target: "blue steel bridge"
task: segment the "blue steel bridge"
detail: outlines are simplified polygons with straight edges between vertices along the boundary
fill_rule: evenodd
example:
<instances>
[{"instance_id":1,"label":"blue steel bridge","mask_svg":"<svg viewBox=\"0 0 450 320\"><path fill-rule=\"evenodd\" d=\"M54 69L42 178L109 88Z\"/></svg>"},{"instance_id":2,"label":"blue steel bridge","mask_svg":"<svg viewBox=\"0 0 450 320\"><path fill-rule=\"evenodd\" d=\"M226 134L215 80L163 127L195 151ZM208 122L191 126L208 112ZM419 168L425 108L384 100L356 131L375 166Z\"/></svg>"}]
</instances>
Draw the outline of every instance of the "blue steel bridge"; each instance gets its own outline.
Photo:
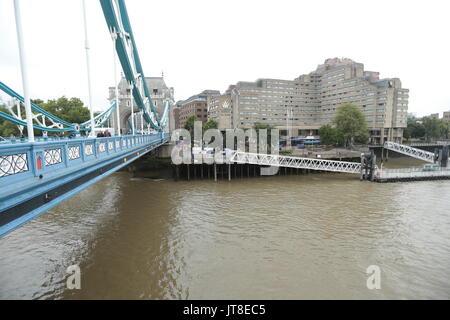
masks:
<instances>
[{"instance_id":1,"label":"blue steel bridge","mask_svg":"<svg viewBox=\"0 0 450 320\"><path fill-rule=\"evenodd\" d=\"M6 142L0 143L0 238L28 221L41 214L82 190L169 141L168 127L170 102L165 100L162 116L156 112L145 78L124 0L99 0L106 23L105 31L110 34L115 51L114 66L116 71L116 58L120 63L121 69L131 90L131 99L132 113L140 112L146 125L145 130L137 130L131 115L130 130L132 134L121 135L120 121L114 121L118 124L117 135L111 137L95 138L95 128L100 128L111 118L120 116L118 100L117 79L116 82L116 98L108 109L93 117L89 64L89 47L84 0L83 5L85 24L87 73L91 119L83 123L69 123L46 111L31 102L28 92L26 54L23 43L19 0L14 0L15 15L23 85L24 97L0 81L0 90L17 103L8 106L8 113L0 111L0 117L12 122L21 128L27 127L28 137L18 143ZM34 130L41 132L75 133L78 138L70 139L59 139L34 137ZM90 135L83 138L79 134L83 132Z\"/></svg>"},{"instance_id":2,"label":"blue steel bridge","mask_svg":"<svg viewBox=\"0 0 450 320\"><path fill-rule=\"evenodd\" d=\"M51 114L31 102L28 92L25 52L22 37L19 0L14 0L17 32L22 75L24 96L22 96L4 83L0 81L0 89L17 103L8 106L8 113L0 111L0 117L12 122L21 128L27 127L28 137L19 143L6 142L0 143L0 238L28 221L41 214L82 190L169 141L168 127L170 102L166 101L161 116L156 111L144 75L124 0L99 0L101 5L107 28L112 40L115 53L115 70L117 57L131 92L131 117L130 129L132 134L121 135L120 123L127 123L125 118L121 119L120 115L129 113L119 111L117 79L115 79L116 90L115 99L108 108L97 116L93 117L91 97L89 103L91 117L88 121L79 124L66 122ZM428 167L397 170L377 168L374 155L361 155L361 163L263 154L248 153L241 150L234 151L230 161L235 163L337 172L360 175L361 179L369 179L373 181L396 181L450 178L450 166L448 160L448 146L444 147L440 153L433 153L387 141L384 148L430 163ZM86 138L60 139L34 137L34 130L41 132L75 133L78 137L81 132L90 134ZM112 137L98 138L94 136L96 128L100 128L111 119L117 119L115 128L118 134ZM85 22L86 48L87 80L90 97L89 55L88 34ZM135 130L133 112L139 112L146 124L146 130L141 123L141 130Z\"/></svg>"}]
</instances>

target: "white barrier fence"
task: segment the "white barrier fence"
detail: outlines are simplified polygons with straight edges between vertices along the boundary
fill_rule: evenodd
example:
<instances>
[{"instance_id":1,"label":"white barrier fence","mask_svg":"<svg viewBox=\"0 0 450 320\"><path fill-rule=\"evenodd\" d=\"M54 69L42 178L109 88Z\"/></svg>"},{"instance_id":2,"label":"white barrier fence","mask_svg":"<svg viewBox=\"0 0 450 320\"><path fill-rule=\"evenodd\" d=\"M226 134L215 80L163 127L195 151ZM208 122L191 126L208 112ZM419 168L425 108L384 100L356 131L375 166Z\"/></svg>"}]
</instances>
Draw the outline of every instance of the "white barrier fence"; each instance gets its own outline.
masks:
<instances>
[{"instance_id":1,"label":"white barrier fence","mask_svg":"<svg viewBox=\"0 0 450 320\"><path fill-rule=\"evenodd\" d=\"M375 179L379 180L402 179L427 178L432 177L450 177L450 168L432 168L428 169L423 167L410 167L412 168L390 169L377 169L375 173Z\"/></svg>"}]
</instances>

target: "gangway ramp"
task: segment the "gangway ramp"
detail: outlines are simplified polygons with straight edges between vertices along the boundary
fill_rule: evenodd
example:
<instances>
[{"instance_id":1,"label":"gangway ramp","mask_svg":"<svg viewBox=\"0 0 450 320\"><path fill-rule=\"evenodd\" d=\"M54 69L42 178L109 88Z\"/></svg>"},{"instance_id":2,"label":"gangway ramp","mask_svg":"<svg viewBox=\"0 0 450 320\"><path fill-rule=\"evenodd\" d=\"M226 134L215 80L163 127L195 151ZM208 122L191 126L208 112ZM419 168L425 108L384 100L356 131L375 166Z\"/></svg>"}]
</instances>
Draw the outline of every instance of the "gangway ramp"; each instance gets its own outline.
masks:
<instances>
[{"instance_id":1,"label":"gangway ramp","mask_svg":"<svg viewBox=\"0 0 450 320\"><path fill-rule=\"evenodd\" d=\"M435 154L424 150L401 144L389 141L385 141L384 148L390 150L409 156L418 159L431 163L435 163Z\"/></svg>"},{"instance_id":2,"label":"gangway ramp","mask_svg":"<svg viewBox=\"0 0 450 320\"><path fill-rule=\"evenodd\" d=\"M251 164L265 166L270 166L285 167L301 169L305 169L325 171L346 173L355 174L361 174L361 163L320 159L288 156L273 154L265 154L236 151L230 158L231 162L247 164Z\"/></svg>"}]
</instances>

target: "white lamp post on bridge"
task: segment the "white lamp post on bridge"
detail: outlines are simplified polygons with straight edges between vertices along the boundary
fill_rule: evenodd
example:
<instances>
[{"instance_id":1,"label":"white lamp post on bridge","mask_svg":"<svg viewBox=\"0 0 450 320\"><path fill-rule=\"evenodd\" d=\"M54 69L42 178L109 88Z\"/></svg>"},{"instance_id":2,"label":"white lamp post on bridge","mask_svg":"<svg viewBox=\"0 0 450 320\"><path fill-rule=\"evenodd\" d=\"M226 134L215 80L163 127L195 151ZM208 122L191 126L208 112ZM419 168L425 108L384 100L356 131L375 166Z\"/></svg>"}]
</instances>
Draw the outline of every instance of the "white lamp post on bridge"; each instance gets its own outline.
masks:
<instances>
[{"instance_id":1,"label":"white lamp post on bridge","mask_svg":"<svg viewBox=\"0 0 450 320\"><path fill-rule=\"evenodd\" d=\"M29 142L35 142L34 134L32 113L31 108L31 104L29 92L26 55L23 38L23 34L22 27L20 5L19 0L14 0L15 17L18 42L20 62L21 67L22 81L24 93L24 97L26 117L28 138ZM20 115L20 110L18 112Z\"/></svg>"}]
</instances>

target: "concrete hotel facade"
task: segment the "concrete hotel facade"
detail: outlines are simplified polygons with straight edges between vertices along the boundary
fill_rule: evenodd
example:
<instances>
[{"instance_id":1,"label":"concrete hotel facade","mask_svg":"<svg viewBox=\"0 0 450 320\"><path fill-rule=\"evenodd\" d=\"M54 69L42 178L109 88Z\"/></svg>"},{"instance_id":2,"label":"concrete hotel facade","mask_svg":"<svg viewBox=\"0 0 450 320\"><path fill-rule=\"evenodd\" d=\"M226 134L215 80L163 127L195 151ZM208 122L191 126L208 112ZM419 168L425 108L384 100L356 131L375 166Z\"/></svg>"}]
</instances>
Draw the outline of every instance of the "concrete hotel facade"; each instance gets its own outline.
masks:
<instances>
[{"instance_id":1,"label":"concrete hotel facade","mask_svg":"<svg viewBox=\"0 0 450 320\"><path fill-rule=\"evenodd\" d=\"M212 119L217 121L219 130L224 130L232 127L232 105L231 98L229 92L222 95L218 95L210 96L208 100L208 119Z\"/></svg>"},{"instance_id":2,"label":"concrete hotel facade","mask_svg":"<svg viewBox=\"0 0 450 320\"><path fill-rule=\"evenodd\" d=\"M386 140L402 142L403 130L407 125L408 96L409 90L402 88L400 78L379 79L379 72L364 71L363 63L358 63L346 58L328 59L314 71L293 80L267 79L260 79L255 82L239 82L235 85L230 86L224 95L231 101L232 109L230 123L233 128L252 128L256 122L266 123L282 130L280 135L286 135L288 129L291 136L318 135L318 130L322 125L331 124L335 116L337 108L343 103L351 103L356 105L364 112L370 132L370 143L381 143ZM217 107L215 100L211 100L209 108Z\"/></svg>"}]
</instances>

